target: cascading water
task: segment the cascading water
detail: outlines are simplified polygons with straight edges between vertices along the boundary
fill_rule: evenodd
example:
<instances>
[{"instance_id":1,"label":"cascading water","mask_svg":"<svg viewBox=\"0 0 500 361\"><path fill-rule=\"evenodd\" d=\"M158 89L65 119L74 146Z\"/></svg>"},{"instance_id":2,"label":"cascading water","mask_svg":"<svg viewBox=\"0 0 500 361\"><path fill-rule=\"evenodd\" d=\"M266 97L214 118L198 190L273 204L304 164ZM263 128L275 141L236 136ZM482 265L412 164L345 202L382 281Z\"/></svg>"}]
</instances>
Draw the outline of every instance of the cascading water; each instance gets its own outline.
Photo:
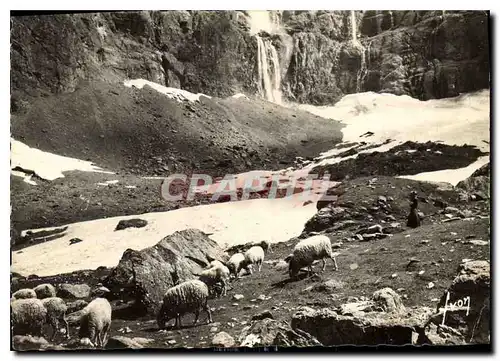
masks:
<instances>
[{"instance_id":1,"label":"cascading water","mask_svg":"<svg viewBox=\"0 0 500 361\"><path fill-rule=\"evenodd\" d=\"M257 40L258 50L257 58L258 62L258 87L259 93L269 101L281 104L282 100L281 87L281 71L278 53L275 47L270 39L259 36L259 31L264 31L270 34L278 33L280 29L279 15L264 11L248 11L251 28L250 33L255 36ZM271 67L268 65L271 63Z\"/></svg>"},{"instance_id":2,"label":"cascading water","mask_svg":"<svg viewBox=\"0 0 500 361\"><path fill-rule=\"evenodd\" d=\"M389 12L390 20L390 29L393 29L394 27L394 19L392 10L387 11Z\"/></svg>"},{"instance_id":3,"label":"cascading water","mask_svg":"<svg viewBox=\"0 0 500 361\"><path fill-rule=\"evenodd\" d=\"M355 12L353 9L351 12L351 34L353 42L358 42L357 35L357 28Z\"/></svg>"},{"instance_id":4,"label":"cascading water","mask_svg":"<svg viewBox=\"0 0 500 361\"><path fill-rule=\"evenodd\" d=\"M366 55L366 50L362 44L359 40L357 36L357 28L356 15L354 10L350 11L351 32L352 40L353 44L360 49L361 55L361 61L360 68L357 73L356 82L356 92L362 92L362 84L367 72Z\"/></svg>"}]
</instances>

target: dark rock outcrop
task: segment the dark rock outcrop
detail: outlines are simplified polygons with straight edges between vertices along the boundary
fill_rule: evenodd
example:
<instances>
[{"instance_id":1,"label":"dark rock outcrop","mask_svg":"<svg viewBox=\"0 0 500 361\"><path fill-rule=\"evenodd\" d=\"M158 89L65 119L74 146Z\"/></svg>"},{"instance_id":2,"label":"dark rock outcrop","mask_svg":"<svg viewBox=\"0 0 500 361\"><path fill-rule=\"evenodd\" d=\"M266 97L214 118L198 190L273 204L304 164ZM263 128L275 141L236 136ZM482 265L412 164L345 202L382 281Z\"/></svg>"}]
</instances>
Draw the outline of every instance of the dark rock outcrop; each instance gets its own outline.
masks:
<instances>
[{"instance_id":1,"label":"dark rock outcrop","mask_svg":"<svg viewBox=\"0 0 500 361\"><path fill-rule=\"evenodd\" d=\"M491 323L490 325L491 309L491 294L490 263L487 261L470 261L460 265L458 269L458 274L450 286L441 298L437 306L439 313L443 313L443 308L447 305L445 324L447 326L459 329L464 336L467 342L474 343L490 343ZM464 308L460 309L453 305L466 307L468 303L470 307L468 314ZM440 323L443 318L439 318Z\"/></svg>"},{"instance_id":2,"label":"dark rock outcrop","mask_svg":"<svg viewBox=\"0 0 500 361\"><path fill-rule=\"evenodd\" d=\"M266 319L256 321L243 329L239 337L240 347L253 347L280 346L289 347L291 346L302 347L321 346L321 343L314 337L310 334L300 329L292 330L290 326L282 322L269 318L264 318Z\"/></svg>"},{"instance_id":3,"label":"dark rock outcrop","mask_svg":"<svg viewBox=\"0 0 500 361\"><path fill-rule=\"evenodd\" d=\"M323 345L340 345L344 344L367 345L385 344L390 345L400 345L417 343L417 336L422 333L427 319L432 312L431 308L405 308L396 292L389 288L385 288L374 293L371 300L363 300L345 304L334 310L326 308L317 310L307 307L303 307L293 315L291 325L294 330L302 330L308 332L319 340Z\"/></svg>"},{"instance_id":4,"label":"dark rock outcrop","mask_svg":"<svg viewBox=\"0 0 500 361\"><path fill-rule=\"evenodd\" d=\"M484 165L475 171L471 176L457 184L457 187L464 190L469 194L469 198L476 200L484 200L489 199L490 195L490 162Z\"/></svg>"},{"instance_id":5,"label":"dark rock outcrop","mask_svg":"<svg viewBox=\"0 0 500 361\"><path fill-rule=\"evenodd\" d=\"M227 96L238 92L257 93L257 40L248 33L249 25L245 12L235 11L142 11L83 14L66 14L11 17L12 98L11 105L13 111L22 111L28 105L21 94L41 95L51 93L74 91L82 80L104 79L109 82L118 82L128 78L143 78L170 86L217 96ZM346 94L358 91L382 91L397 94L406 94L422 99L449 97L463 93L489 87L489 11L355 11L357 38L353 40L350 11L285 11L279 14L284 32L270 35L279 55L282 74L282 89L285 96L296 101L318 104L331 104Z\"/></svg>"},{"instance_id":6,"label":"dark rock outcrop","mask_svg":"<svg viewBox=\"0 0 500 361\"><path fill-rule=\"evenodd\" d=\"M87 284L62 284L57 286L57 296L66 299L85 299L89 297L91 289Z\"/></svg>"},{"instance_id":7,"label":"dark rock outcrop","mask_svg":"<svg viewBox=\"0 0 500 361\"><path fill-rule=\"evenodd\" d=\"M214 259L224 260L223 250L202 231L195 229L189 229L176 232L164 238L154 246L138 251L127 249L124 253L119 263L103 283L111 292L114 298L119 298L126 301L135 300L135 311L139 313L148 311L155 312L162 302L164 293L171 287L179 283L193 278Z\"/></svg>"},{"instance_id":8,"label":"dark rock outcrop","mask_svg":"<svg viewBox=\"0 0 500 361\"><path fill-rule=\"evenodd\" d=\"M135 219L121 220L120 220L115 229L115 231L122 230L124 229L133 227L134 228L140 228L144 227L149 223L145 220L140 219L136 218L133 218Z\"/></svg>"}]
</instances>

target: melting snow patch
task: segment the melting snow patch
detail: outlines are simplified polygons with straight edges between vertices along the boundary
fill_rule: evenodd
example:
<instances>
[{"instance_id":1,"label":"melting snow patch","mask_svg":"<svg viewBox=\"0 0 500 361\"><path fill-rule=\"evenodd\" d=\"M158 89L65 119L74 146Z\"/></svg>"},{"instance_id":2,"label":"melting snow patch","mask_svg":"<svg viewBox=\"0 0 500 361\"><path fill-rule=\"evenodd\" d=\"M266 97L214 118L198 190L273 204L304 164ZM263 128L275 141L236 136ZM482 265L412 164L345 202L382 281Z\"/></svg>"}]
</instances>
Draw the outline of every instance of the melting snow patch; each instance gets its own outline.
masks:
<instances>
[{"instance_id":1,"label":"melting snow patch","mask_svg":"<svg viewBox=\"0 0 500 361\"><path fill-rule=\"evenodd\" d=\"M11 138L11 169L18 167L22 169L31 171L42 179L51 180L64 177L63 172L75 170L91 172L97 172L113 174L113 172L105 171L89 162L73 158L61 156L30 147L21 142Z\"/></svg>"},{"instance_id":2,"label":"melting snow patch","mask_svg":"<svg viewBox=\"0 0 500 361\"><path fill-rule=\"evenodd\" d=\"M11 174L15 176L22 177L24 182L33 185L37 185L37 183L35 181L31 180L32 176L32 174L27 174L23 172L19 171L11 170Z\"/></svg>"},{"instance_id":3,"label":"melting snow patch","mask_svg":"<svg viewBox=\"0 0 500 361\"><path fill-rule=\"evenodd\" d=\"M110 180L100 183L96 183L99 185L108 186L112 184L116 184L120 181L118 180Z\"/></svg>"},{"instance_id":4,"label":"melting snow patch","mask_svg":"<svg viewBox=\"0 0 500 361\"><path fill-rule=\"evenodd\" d=\"M239 93L234 95L233 94L232 98L243 98L248 100L249 99L246 95L242 93Z\"/></svg>"},{"instance_id":5,"label":"melting snow patch","mask_svg":"<svg viewBox=\"0 0 500 361\"><path fill-rule=\"evenodd\" d=\"M466 167L462 168L454 169L448 169L430 172L425 172L414 175L408 175L398 176L401 178L416 180L420 181L437 182L435 183L444 182L449 183L455 186L461 181L464 180L470 176L478 169L482 166L490 161L489 156L481 156L477 160Z\"/></svg>"},{"instance_id":6,"label":"melting snow patch","mask_svg":"<svg viewBox=\"0 0 500 361\"><path fill-rule=\"evenodd\" d=\"M186 100L193 102L199 101L200 96L204 96L208 98L212 98L209 96L201 93L195 94L182 89L166 87L156 83L143 79L136 79L132 80L124 81L124 85L128 87L136 87L142 89L146 85L163 94L172 99L182 102Z\"/></svg>"}]
</instances>

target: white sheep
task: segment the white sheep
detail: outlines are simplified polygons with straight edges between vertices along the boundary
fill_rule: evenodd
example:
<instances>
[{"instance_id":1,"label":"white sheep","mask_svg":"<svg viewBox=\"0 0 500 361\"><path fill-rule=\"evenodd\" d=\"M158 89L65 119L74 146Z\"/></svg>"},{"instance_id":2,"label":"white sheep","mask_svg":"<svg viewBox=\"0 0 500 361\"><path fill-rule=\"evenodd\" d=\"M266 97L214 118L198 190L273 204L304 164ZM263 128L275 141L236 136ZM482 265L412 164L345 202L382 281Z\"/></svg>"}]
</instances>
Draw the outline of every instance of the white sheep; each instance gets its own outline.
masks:
<instances>
[{"instance_id":1,"label":"white sheep","mask_svg":"<svg viewBox=\"0 0 500 361\"><path fill-rule=\"evenodd\" d=\"M36 292L32 289L28 288L24 288L17 291L13 294L12 295L13 298L18 299L22 299L37 298L37 296Z\"/></svg>"},{"instance_id":2,"label":"white sheep","mask_svg":"<svg viewBox=\"0 0 500 361\"><path fill-rule=\"evenodd\" d=\"M78 321L80 322L79 339L88 338L92 345L103 347L107 338L111 324L111 319L112 309L108 300L104 298L96 298L88 304L85 308L70 315L68 315L68 321L73 322Z\"/></svg>"},{"instance_id":3,"label":"white sheep","mask_svg":"<svg viewBox=\"0 0 500 361\"><path fill-rule=\"evenodd\" d=\"M289 272L290 278L295 278L302 267L308 267L309 273L312 273L312 263L316 260L322 259L323 263L323 267L322 270L324 271L326 267L326 258L332 258L336 270L338 269L336 260L332 253L332 248L330 239L324 235L316 235L303 240L302 240L294 246L293 254L287 257L285 261L289 262Z\"/></svg>"},{"instance_id":4,"label":"white sheep","mask_svg":"<svg viewBox=\"0 0 500 361\"><path fill-rule=\"evenodd\" d=\"M69 332L69 327L68 323L66 319L66 313L68 308L65 302L61 298L57 297L50 297L42 299L42 303L47 311L47 323L50 324L53 329L52 337L50 338L51 342L55 337L59 329L59 322L61 322L65 325L66 331L66 336L69 340L70 337Z\"/></svg>"},{"instance_id":5,"label":"white sheep","mask_svg":"<svg viewBox=\"0 0 500 361\"><path fill-rule=\"evenodd\" d=\"M42 302L42 301L36 298L27 298L23 299L16 299L11 302L11 322L13 333L13 335L18 335L29 334L33 336L42 336L43 327L47 319L47 311Z\"/></svg>"},{"instance_id":6,"label":"white sheep","mask_svg":"<svg viewBox=\"0 0 500 361\"><path fill-rule=\"evenodd\" d=\"M35 287L34 290L38 299L42 299L52 297L56 297L56 290L54 286L50 284L46 283L45 284L41 284Z\"/></svg>"},{"instance_id":7,"label":"white sheep","mask_svg":"<svg viewBox=\"0 0 500 361\"><path fill-rule=\"evenodd\" d=\"M208 305L209 290L207 285L203 282L199 280L190 280L182 283L167 290L164 296L162 305L157 315L157 321L159 329L164 329L169 320L175 317L175 322L174 327L182 327L181 322L182 316L187 313L195 313L195 318L194 325L196 325L198 321L200 310L204 310L208 316L208 323L212 323L210 308Z\"/></svg>"},{"instance_id":8,"label":"white sheep","mask_svg":"<svg viewBox=\"0 0 500 361\"><path fill-rule=\"evenodd\" d=\"M253 246L244 253L244 257L245 257L244 261L241 263L241 267L244 268L251 274L253 273L253 269L252 269L254 264L258 265L258 270L260 273L262 265L262 264L264 260L264 251L262 247L260 246Z\"/></svg>"},{"instance_id":9,"label":"white sheep","mask_svg":"<svg viewBox=\"0 0 500 361\"><path fill-rule=\"evenodd\" d=\"M198 276L199 280L205 283L209 287L209 291L213 289L219 284L221 285L221 292L218 296L225 296L227 292L227 285L229 280L230 274L230 270L225 265L218 261L212 261L211 263L212 267L208 269L202 271Z\"/></svg>"},{"instance_id":10,"label":"white sheep","mask_svg":"<svg viewBox=\"0 0 500 361\"><path fill-rule=\"evenodd\" d=\"M245 259L245 257L243 253L236 253L232 255L227 263L227 266L231 273L232 274L236 277L238 277L239 273L242 268L242 264Z\"/></svg>"}]
</instances>

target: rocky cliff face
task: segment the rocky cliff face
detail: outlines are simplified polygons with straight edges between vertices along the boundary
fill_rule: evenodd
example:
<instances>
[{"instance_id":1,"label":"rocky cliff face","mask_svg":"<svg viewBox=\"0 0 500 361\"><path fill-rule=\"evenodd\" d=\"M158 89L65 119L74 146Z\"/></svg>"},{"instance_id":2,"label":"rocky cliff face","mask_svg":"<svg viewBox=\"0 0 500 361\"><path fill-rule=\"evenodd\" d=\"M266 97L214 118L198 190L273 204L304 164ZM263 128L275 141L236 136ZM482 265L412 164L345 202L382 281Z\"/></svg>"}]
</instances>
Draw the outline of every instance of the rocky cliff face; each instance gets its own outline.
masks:
<instances>
[{"instance_id":1,"label":"rocky cliff face","mask_svg":"<svg viewBox=\"0 0 500 361\"><path fill-rule=\"evenodd\" d=\"M36 95L74 91L82 80L100 80L120 82L128 78L144 78L164 85L217 96L227 96L238 92L257 93L257 39L248 32L250 28L247 13L234 11L143 11L27 16L11 17L11 87L13 95L13 112L17 109L20 98L27 94ZM278 14L282 30L279 34L260 34L270 37L279 54L282 90L285 98L300 102L319 104L330 104L346 94L362 91L380 91L398 94L406 94L422 99L449 97L460 93L489 87L489 13L485 11L357 11L353 14L348 11L285 11Z\"/></svg>"}]
</instances>

